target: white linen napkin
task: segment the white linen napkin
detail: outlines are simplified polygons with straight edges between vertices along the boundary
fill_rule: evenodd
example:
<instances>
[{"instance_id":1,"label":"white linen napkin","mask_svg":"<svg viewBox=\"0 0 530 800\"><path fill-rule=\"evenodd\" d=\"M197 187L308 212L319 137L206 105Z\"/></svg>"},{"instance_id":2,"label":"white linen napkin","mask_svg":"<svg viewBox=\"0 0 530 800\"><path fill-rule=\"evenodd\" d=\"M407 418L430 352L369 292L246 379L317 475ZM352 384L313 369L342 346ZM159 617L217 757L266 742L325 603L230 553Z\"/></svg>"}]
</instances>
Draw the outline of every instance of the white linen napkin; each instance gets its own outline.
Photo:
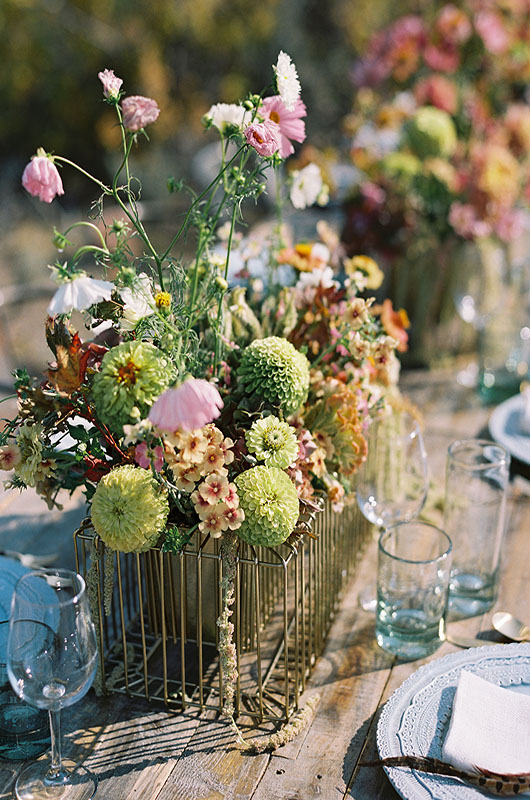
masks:
<instances>
[{"instance_id":1,"label":"white linen napkin","mask_svg":"<svg viewBox=\"0 0 530 800\"><path fill-rule=\"evenodd\" d=\"M519 422L519 426L521 433L530 435L530 386L528 386L521 394L523 400L521 412Z\"/></svg>"},{"instance_id":2,"label":"white linen napkin","mask_svg":"<svg viewBox=\"0 0 530 800\"><path fill-rule=\"evenodd\" d=\"M456 767L468 771L478 767L502 774L513 774L530 773L530 696L495 685L468 671L461 671L454 700L449 730L442 749L442 758Z\"/></svg>"}]
</instances>

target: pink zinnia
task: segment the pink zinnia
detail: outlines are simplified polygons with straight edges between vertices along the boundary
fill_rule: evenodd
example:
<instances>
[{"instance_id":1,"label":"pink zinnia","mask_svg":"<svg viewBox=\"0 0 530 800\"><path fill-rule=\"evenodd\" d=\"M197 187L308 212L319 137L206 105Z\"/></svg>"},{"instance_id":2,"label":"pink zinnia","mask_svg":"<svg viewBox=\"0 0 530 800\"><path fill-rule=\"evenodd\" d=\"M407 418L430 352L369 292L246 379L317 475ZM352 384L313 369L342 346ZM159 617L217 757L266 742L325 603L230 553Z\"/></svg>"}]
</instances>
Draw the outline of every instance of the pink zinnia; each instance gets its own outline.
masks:
<instances>
[{"instance_id":1,"label":"pink zinnia","mask_svg":"<svg viewBox=\"0 0 530 800\"><path fill-rule=\"evenodd\" d=\"M218 417L223 406L223 402L218 390L214 385L205 380L191 378L175 389L170 389L161 394L152 407L149 414L149 419L152 424L162 431L174 432L178 429L186 431L198 429L203 427Z\"/></svg>"},{"instance_id":2,"label":"pink zinnia","mask_svg":"<svg viewBox=\"0 0 530 800\"><path fill-rule=\"evenodd\" d=\"M306 116L306 107L301 98L297 100L292 110L287 109L280 96L278 96L268 97L263 100L263 105L261 111L268 121L275 123L279 126L280 140L280 155L284 158L290 155L295 151L290 139L301 143L306 139L305 124L301 117Z\"/></svg>"},{"instance_id":3,"label":"pink zinnia","mask_svg":"<svg viewBox=\"0 0 530 800\"><path fill-rule=\"evenodd\" d=\"M147 125L155 121L159 115L160 110L156 102L152 99L141 96L131 96L124 98L121 105L124 127L131 132L135 132L143 128Z\"/></svg>"},{"instance_id":4,"label":"pink zinnia","mask_svg":"<svg viewBox=\"0 0 530 800\"><path fill-rule=\"evenodd\" d=\"M56 195L64 195L64 190L60 175L56 167L51 158L44 154L43 148L39 148L38 153L25 167L22 177L22 183L25 189L33 196L39 197L40 200L49 203L53 200Z\"/></svg>"},{"instance_id":5,"label":"pink zinnia","mask_svg":"<svg viewBox=\"0 0 530 800\"><path fill-rule=\"evenodd\" d=\"M115 75L113 70L106 69L98 73L98 77L103 85L104 96L108 99L112 100L117 98L121 87L124 81Z\"/></svg>"},{"instance_id":6,"label":"pink zinnia","mask_svg":"<svg viewBox=\"0 0 530 800\"><path fill-rule=\"evenodd\" d=\"M281 143L280 132L277 125L267 121L263 123L253 122L244 131L246 140L259 154L266 157L270 157L280 150Z\"/></svg>"}]
</instances>

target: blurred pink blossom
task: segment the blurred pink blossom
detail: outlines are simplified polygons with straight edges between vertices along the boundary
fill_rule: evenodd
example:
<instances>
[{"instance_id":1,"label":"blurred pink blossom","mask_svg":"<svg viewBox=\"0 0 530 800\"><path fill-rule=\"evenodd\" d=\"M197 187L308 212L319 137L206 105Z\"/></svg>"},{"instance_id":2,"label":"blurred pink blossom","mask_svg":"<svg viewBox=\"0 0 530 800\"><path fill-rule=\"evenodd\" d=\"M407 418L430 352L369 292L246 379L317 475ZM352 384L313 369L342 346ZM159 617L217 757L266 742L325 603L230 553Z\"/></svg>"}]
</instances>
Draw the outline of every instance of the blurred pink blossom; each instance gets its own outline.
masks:
<instances>
[{"instance_id":1,"label":"blurred pink blossom","mask_svg":"<svg viewBox=\"0 0 530 800\"><path fill-rule=\"evenodd\" d=\"M59 173L51 158L46 155L40 155L45 152L39 148L38 155L32 158L25 168L22 177L22 183L25 189L33 196L38 197L41 201L49 203L53 200L56 195L63 195L64 191L62 181Z\"/></svg>"},{"instance_id":2,"label":"blurred pink blossom","mask_svg":"<svg viewBox=\"0 0 530 800\"><path fill-rule=\"evenodd\" d=\"M457 45L465 43L470 37L472 33L472 27L470 21L464 12L451 3L443 7L436 22L436 30L445 41Z\"/></svg>"},{"instance_id":3,"label":"blurred pink blossom","mask_svg":"<svg viewBox=\"0 0 530 800\"><path fill-rule=\"evenodd\" d=\"M160 445L156 446L153 450L149 450L148 446L146 442L140 442L135 449L135 462L141 467L145 469L150 469L152 460L155 471L160 472L164 463L163 449Z\"/></svg>"},{"instance_id":4,"label":"blurred pink blossom","mask_svg":"<svg viewBox=\"0 0 530 800\"><path fill-rule=\"evenodd\" d=\"M423 56L426 63L431 69L443 72L454 73L458 69L460 61L459 53L455 46L450 43L446 43L437 45L431 43L426 46Z\"/></svg>"},{"instance_id":5,"label":"blurred pink blossom","mask_svg":"<svg viewBox=\"0 0 530 800\"><path fill-rule=\"evenodd\" d=\"M155 100L141 96L131 96L123 99L121 106L122 110L124 128L132 132L136 132L149 124L154 122L159 116L160 110Z\"/></svg>"},{"instance_id":6,"label":"blurred pink blossom","mask_svg":"<svg viewBox=\"0 0 530 800\"><path fill-rule=\"evenodd\" d=\"M455 113L458 105L457 90L454 83L442 75L431 75L418 82L414 88L414 95L419 105L432 105L451 114Z\"/></svg>"},{"instance_id":7,"label":"blurred pink blossom","mask_svg":"<svg viewBox=\"0 0 530 800\"><path fill-rule=\"evenodd\" d=\"M494 224L494 229L498 237L505 242L511 242L521 236L525 228L525 213L519 209L511 209L504 212L500 218Z\"/></svg>"},{"instance_id":8,"label":"blurred pink blossom","mask_svg":"<svg viewBox=\"0 0 530 800\"><path fill-rule=\"evenodd\" d=\"M118 97L123 80L116 76L113 70L106 69L98 73L98 77L103 85L103 92L105 97L112 100Z\"/></svg>"},{"instance_id":9,"label":"blurred pink blossom","mask_svg":"<svg viewBox=\"0 0 530 800\"><path fill-rule=\"evenodd\" d=\"M290 139L301 143L306 139L305 124L302 118L306 116L306 107L302 100L298 99L295 103L292 110L288 110L280 96L272 96L264 99L261 111L266 118L272 122L278 124L280 129L280 155L284 158L290 155L295 151Z\"/></svg>"},{"instance_id":10,"label":"blurred pink blossom","mask_svg":"<svg viewBox=\"0 0 530 800\"><path fill-rule=\"evenodd\" d=\"M149 413L149 419L151 423L162 431L174 432L178 429L186 431L201 428L218 417L223 406L223 402L218 390L214 385L205 380L192 378L187 380L175 389L170 389L161 394L152 407Z\"/></svg>"},{"instance_id":11,"label":"blurred pink blossom","mask_svg":"<svg viewBox=\"0 0 530 800\"><path fill-rule=\"evenodd\" d=\"M384 189L372 181L366 181L360 186L360 191L362 195L367 202L367 207L371 210L376 210L382 208L386 199L386 193Z\"/></svg>"},{"instance_id":12,"label":"blurred pink blossom","mask_svg":"<svg viewBox=\"0 0 530 800\"><path fill-rule=\"evenodd\" d=\"M261 123L253 122L244 131L246 140L259 154L266 157L270 157L280 150L281 146L281 134L278 124L268 121Z\"/></svg>"},{"instance_id":13,"label":"blurred pink blossom","mask_svg":"<svg viewBox=\"0 0 530 800\"><path fill-rule=\"evenodd\" d=\"M498 55L504 53L507 49L509 45L509 35L503 23L501 16L493 11L487 10L482 10L476 15L475 22L475 26L478 33L482 39L487 50L494 55Z\"/></svg>"},{"instance_id":14,"label":"blurred pink blossom","mask_svg":"<svg viewBox=\"0 0 530 800\"><path fill-rule=\"evenodd\" d=\"M486 222L478 218L475 208L470 204L466 204L458 202L453 202L450 208L449 215L449 222L456 232L464 238L469 239L489 235L491 231L490 225Z\"/></svg>"}]
</instances>

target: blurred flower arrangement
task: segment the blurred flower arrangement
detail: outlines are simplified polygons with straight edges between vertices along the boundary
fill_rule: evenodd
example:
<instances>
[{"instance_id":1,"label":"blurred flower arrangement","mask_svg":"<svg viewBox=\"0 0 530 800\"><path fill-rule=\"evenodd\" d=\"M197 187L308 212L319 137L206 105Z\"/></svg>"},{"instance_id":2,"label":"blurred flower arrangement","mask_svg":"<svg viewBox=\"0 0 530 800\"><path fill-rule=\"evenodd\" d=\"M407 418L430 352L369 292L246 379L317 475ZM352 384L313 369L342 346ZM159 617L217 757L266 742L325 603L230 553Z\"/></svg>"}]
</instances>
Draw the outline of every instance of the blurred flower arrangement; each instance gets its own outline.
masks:
<instances>
[{"instance_id":1,"label":"blurred flower arrangement","mask_svg":"<svg viewBox=\"0 0 530 800\"><path fill-rule=\"evenodd\" d=\"M453 235L467 240L491 236L508 243L522 233L525 207L530 199L530 110L526 89L530 75L530 38L527 0L504 0L496 4L486 0L468 0L460 5L445 4L427 24L421 16L404 16L372 38L365 57L355 66L354 79L359 88L356 111L350 120L354 130L350 154L364 175L354 194L347 235L348 243L355 249L358 241L379 243L390 253L400 253L418 236L442 241Z\"/></svg>"},{"instance_id":2,"label":"blurred flower arrangement","mask_svg":"<svg viewBox=\"0 0 530 800\"><path fill-rule=\"evenodd\" d=\"M276 95L252 95L238 105L217 104L204 116L204 127L217 129L222 146L219 173L199 195L170 177L168 189L190 192L190 205L170 244L161 252L154 248L139 211L140 184L130 171L130 154L160 114L154 99L123 95L122 82L110 69L99 73L106 102L115 109L124 151L110 187L66 158L39 150L23 172L24 188L47 203L64 191L59 168L68 166L83 173L100 190L91 218L54 235L60 256L51 271L60 285L50 304L45 334L54 358L42 380L31 379L24 369L14 375L20 413L3 430L0 467L14 470L11 487L35 487L51 508L58 503L58 492L82 487L90 505L92 526L109 550L143 552L160 540L164 550L178 553L196 532L222 539L224 558L232 559L239 539L254 545L278 545L287 539L296 527L301 503L318 508L316 493L325 493L339 512L352 489L354 473L366 456L365 431L371 417L395 394L399 368L394 350L406 347L405 320L388 305L375 306L360 293L378 286L383 276L374 260L364 256L346 258L336 234L321 223L318 242L287 245L280 217L270 237L260 242L238 232L243 201L260 197L268 168L277 171L279 212L287 200L281 178L283 161L305 137L303 105L296 68L283 52L274 68ZM288 176L287 187L298 209L325 197L325 186L314 164ZM226 587L222 626L227 692L235 669L230 646L230 587ZM83 342L71 322L72 311L81 312L94 338ZM88 229L96 243L76 247L73 241L79 229ZM194 242L194 257L175 254L185 238ZM132 240L141 240L143 255L133 255ZM104 280L89 276L97 268L104 271ZM227 693L225 709L229 717L234 711Z\"/></svg>"}]
</instances>

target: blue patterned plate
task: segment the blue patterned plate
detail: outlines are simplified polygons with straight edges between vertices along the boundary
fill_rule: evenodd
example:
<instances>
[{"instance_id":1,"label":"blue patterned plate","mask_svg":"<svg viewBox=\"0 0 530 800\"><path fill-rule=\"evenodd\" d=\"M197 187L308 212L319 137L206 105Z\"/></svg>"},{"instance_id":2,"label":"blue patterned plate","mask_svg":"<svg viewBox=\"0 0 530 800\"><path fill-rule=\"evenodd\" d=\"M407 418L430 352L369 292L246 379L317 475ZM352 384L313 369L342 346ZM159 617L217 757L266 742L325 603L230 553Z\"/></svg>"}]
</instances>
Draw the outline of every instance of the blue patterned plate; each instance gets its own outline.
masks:
<instances>
[{"instance_id":1,"label":"blue patterned plate","mask_svg":"<svg viewBox=\"0 0 530 800\"><path fill-rule=\"evenodd\" d=\"M530 643L480 647L454 653L422 666L395 691L383 708L377 728L377 747L381 758L404 755L418 755L441 758L443 744L448 728L454 696L460 672L463 668L503 687L530 694ZM405 768L386 768L387 775L397 791L407 800L477 800L491 795L457 779L429 774Z\"/></svg>"},{"instance_id":2,"label":"blue patterned plate","mask_svg":"<svg viewBox=\"0 0 530 800\"><path fill-rule=\"evenodd\" d=\"M526 464L530 464L530 435L523 433L520 428L520 421L523 410L524 399L521 393L505 401L495 408L491 415L488 425L492 438L506 448L511 455Z\"/></svg>"}]
</instances>

